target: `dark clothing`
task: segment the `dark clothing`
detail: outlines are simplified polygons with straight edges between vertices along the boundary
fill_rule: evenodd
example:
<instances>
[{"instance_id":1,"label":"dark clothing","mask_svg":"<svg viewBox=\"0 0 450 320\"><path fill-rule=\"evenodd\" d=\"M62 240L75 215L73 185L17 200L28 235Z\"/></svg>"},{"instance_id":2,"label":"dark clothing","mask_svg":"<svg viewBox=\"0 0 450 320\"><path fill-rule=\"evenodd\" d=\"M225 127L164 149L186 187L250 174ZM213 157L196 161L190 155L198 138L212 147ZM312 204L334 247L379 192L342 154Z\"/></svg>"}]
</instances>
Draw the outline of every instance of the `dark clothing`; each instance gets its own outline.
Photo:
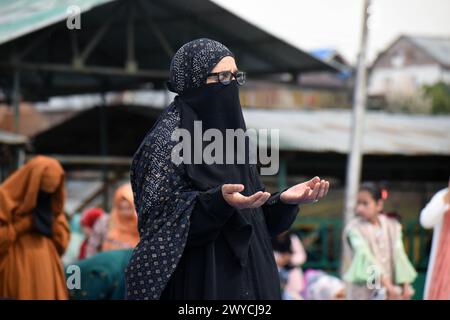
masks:
<instances>
[{"instance_id":1,"label":"dark clothing","mask_svg":"<svg viewBox=\"0 0 450 320\"><path fill-rule=\"evenodd\" d=\"M180 123L179 112L173 103L165 111L144 139L134 157L130 173L136 209L138 216L138 227L140 235L140 241L134 250L126 271L126 285L127 299L139 300L152 299L159 299L161 294L175 269L183 253L188 234L191 213L199 192L192 188L185 176L184 166L178 165L171 161L171 153L176 143L171 140L171 135Z\"/></svg>"},{"instance_id":2,"label":"dark clothing","mask_svg":"<svg viewBox=\"0 0 450 320\"><path fill-rule=\"evenodd\" d=\"M233 80L228 84L206 82L207 75L224 56L233 55L226 47L210 39L198 39L182 47L174 56L171 66L171 85L179 94L144 140L134 157L131 169L131 180L139 221L140 242L134 251L127 269L127 298L132 299L244 299L280 299L279 279L271 245L270 237L287 230L295 219L298 207L294 205L284 205L279 200L279 194L275 194L263 207L255 209L236 209L227 204L222 195L221 189L224 184L241 184L245 187L241 194L248 196L265 189L256 170L253 143L243 136L247 132L240 102L237 82ZM230 131L239 142L215 141L225 138ZM213 149L204 137L208 131L214 139ZM181 132L189 132L188 138L177 136ZM183 140L179 143L174 135Z\"/></svg>"},{"instance_id":3,"label":"dark clothing","mask_svg":"<svg viewBox=\"0 0 450 320\"><path fill-rule=\"evenodd\" d=\"M279 279L270 237L287 230L295 219L298 209L297 205L285 205L280 202L278 193L273 195L263 207L254 209L234 209L223 198L220 187L225 183L241 183L246 187L241 193L247 196L266 189L260 179L255 165L249 161L249 141L245 141L242 151L234 144L234 164L215 163L185 164L186 175L196 189L200 191L190 218L190 225L184 252L161 297L163 299L281 299ZM220 83L207 84L175 98L175 103L180 105L181 117L180 126L195 136L194 121L201 121L203 134L207 129L217 129L225 138L227 129L246 130L236 81L232 81L229 85L225 86ZM240 165L237 160L241 155L245 162ZM192 138L190 150L196 150ZM197 151L202 155L205 145ZM224 149L223 154L231 151Z\"/></svg>"},{"instance_id":4,"label":"dark clothing","mask_svg":"<svg viewBox=\"0 0 450 320\"><path fill-rule=\"evenodd\" d=\"M51 239L53 235L53 226L54 214L51 207L51 200L52 194L40 190L38 194L36 207L33 209L32 218L34 230L38 233Z\"/></svg>"},{"instance_id":5,"label":"dark clothing","mask_svg":"<svg viewBox=\"0 0 450 320\"><path fill-rule=\"evenodd\" d=\"M191 222L188 239L184 253L171 279L162 294L161 299L281 299L279 276L273 254L270 237L288 229L294 220L298 211L298 206L282 204L279 200L279 193L273 194L263 207L251 210L245 217L251 227L251 233L247 251L245 241L240 243L236 238L235 248L232 248L221 230L231 227L226 222L234 210L223 199L220 188L200 195L196 206L191 215ZM241 250L245 252L241 262L236 256L234 250Z\"/></svg>"},{"instance_id":6,"label":"dark clothing","mask_svg":"<svg viewBox=\"0 0 450 320\"><path fill-rule=\"evenodd\" d=\"M134 158L132 170L132 182L135 193L135 203L139 217L140 242L134 251L126 272L127 282L127 299L193 299L198 298L211 299L222 298L239 299L243 296L250 298L280 298L278 275L269 238L288 229L295 217L298 206L280 204L276 195L270 198L262 208L244 211L239 214L225 202L221 194L221 185L206 191L199 192L194 190L187 180L184 166L175 166L170 159L170 153L175 143L170 140L170 135L180 123L180 114L173 103L144 140ZM258 190L265 189L258 178Z\"/></svg>"},{"instance_id":7,"label":"dark clothing","mask_svg":"<svg viewBox=\"0 0 450 320\"><path fill-rule=\"evenodd\" d=\"M257 178L258 172L250 166L257 161L251 162L251 150L255 152L256 142L248 138L243 141L228 142L226 137L229 130L236 133L243 133L247 130L239 98L239 91L237 82L233 80L230 84L224 85L220 83L211 83L195 89L186 94L175 97L175 102L180 110L181 118L180 127L188 131L191 136L191 144L182 150L191 150L190 154L183 154L185 171L189 179L197 190L205 191L225 183L239 183L246 187L241 193L247 196L251 195L260 190ZM219 157L211 163L205 163L206 148L210 141L205 141L196 135L200 128L202 136L209 130L214 130L220 136L212 140L224 138L222 146L215 145L214 154ZM196 163L194 159L204 159L200 163ZM200 148L194 146L202 144Z\"/></svg>"}]
</instances>

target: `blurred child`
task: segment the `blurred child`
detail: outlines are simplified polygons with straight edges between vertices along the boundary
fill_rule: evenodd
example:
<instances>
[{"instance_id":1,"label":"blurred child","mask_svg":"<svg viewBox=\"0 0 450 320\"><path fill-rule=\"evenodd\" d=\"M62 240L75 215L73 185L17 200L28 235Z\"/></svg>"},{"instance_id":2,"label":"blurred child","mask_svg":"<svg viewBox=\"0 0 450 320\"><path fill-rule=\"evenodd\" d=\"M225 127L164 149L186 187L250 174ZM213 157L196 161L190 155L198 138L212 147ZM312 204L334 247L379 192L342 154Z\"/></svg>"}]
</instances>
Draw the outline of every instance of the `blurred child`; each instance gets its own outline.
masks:
<instances>
[{"instance_id":1,"label":"blurred child","mask_svg":"<svg viewBox=\"0 0 450 320\"><path fill-rule=\"evenodd\" d=\"M99 208L90 208L85 211L82 215L80 222L85 238L80 248L79 253L79 260L86 258L86 250L89 239L93 232L93 228L95 224L104 214L103 209Z\"/></svg>"},{"instance_id":2,"label":"blurred child","mask_svg":"<svg viewBox=\"0 0 450 320\"><path fill-rule=\"evenodd\" d=\"M397 220L382 214L386 194L375 183L365 183L360 187L357 200L356 215L347 225L344 232L344 245L350 246L349 250L352 254L351 264L343 277L349 284L347 295L351 299L410 299L414 292L410 284L415 280L417 274L407 257L403 246L401 225Z\"/></svg>"},{"instance_id":3,"label":"blurred child","mask_svg":"<svg viewBox=\"0 0 450 320\"><path fill-rule=\"evenodd\" d=\"M302 244L298 236L290 232L285 232L273 239L272 242L276 262L279 270L281 283L283 290L283 297L285 298L290 297L289 300L297 300L302 298L300 294L304 288L302 269L300 267L306 260L306 254Z\"/></svg>"}]
</instances>

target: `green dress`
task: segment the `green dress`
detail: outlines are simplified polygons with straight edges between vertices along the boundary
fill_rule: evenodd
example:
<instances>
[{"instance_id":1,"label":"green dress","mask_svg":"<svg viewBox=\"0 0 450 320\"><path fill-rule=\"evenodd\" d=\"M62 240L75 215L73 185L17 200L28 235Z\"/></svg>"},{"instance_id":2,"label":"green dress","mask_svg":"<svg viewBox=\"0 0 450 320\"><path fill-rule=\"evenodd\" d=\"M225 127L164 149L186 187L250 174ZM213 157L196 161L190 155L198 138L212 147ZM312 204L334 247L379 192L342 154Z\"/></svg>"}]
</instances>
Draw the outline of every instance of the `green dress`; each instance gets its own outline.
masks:
<instances>
[{"instance_id":1,"label":"green dress","mask_svg":"<svg viewBox=\"0 0 450 320\"><path fill-rule=\"evenodd\" d=\"M351 262L344 275L344 280L350 284L347 288L349 299L372 299L373 293L372 286L367 285L375 280L376 274L388 276L392 280L393 284L399 285L407 283L411 284L415 279L417 274L407 256L404 247L401 226L396 220L380 215L381 226L378 231L367 222L360 218L356 218L351 221L347 227L345 232L346 242L350 246L352 254Z\"/></svg>"}]
</instances>

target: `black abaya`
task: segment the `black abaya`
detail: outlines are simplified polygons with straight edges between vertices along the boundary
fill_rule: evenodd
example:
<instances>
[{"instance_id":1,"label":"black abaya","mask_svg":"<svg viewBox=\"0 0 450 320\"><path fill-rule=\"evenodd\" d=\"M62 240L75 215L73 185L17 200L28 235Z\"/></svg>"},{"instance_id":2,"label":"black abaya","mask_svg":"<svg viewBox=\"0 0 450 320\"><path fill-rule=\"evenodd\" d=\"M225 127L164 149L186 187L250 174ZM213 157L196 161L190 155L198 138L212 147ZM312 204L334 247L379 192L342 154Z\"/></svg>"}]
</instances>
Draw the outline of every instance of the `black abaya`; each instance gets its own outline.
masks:
<instances>
[{"instance_id":1,"label":"black abaya","mask_svg":"<svg viewBox=\"0 0 450 320\"><path fill-rule=\"evenodd\" d=\"M236 241L233 249L223 234L223 230L234 227L225 223L232 214L236 214L233 208L228 205L223 198L219 187L199 196L197 203L191 215L191 220L187 243L182 257L160 299L281 299L280 285L277 267L275 262L270 238L288 229L294 221L298 211L298 206L282 204L279 200L279 193L273 194L263 207L251 210L245 217L251 227L251 235L249 243ZM233 251L237 249L245 252L241 260L237 259ZM241 247L248 245L248 249Z\"/></svg>"}]
</instances>

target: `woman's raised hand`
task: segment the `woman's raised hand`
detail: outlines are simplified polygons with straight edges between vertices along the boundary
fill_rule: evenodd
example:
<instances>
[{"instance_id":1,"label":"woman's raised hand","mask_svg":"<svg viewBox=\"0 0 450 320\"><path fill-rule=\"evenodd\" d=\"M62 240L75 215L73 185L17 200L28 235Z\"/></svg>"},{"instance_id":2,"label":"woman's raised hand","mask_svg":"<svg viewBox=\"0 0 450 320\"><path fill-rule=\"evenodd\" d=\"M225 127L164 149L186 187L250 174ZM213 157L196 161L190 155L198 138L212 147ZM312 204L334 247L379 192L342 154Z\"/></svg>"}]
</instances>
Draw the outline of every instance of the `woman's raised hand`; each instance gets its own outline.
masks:
<instances>
[{"instance_id":1,"label":"woman's raised hand","mask_svg":"<svg viewBox=\"0 0 450 320\"><path fill-rule=\"evenodd\" d=\"M280 196L281 201L287 204L304 204L309 203L316 202L325 197L328 192L329 186L329 182L325 180L322 180L318 177L314 177L314 178L306 182L295 185L283 192Z\"/></svg>"},{"instance_id":2,"label":"woman's raised hand","mask_svg":"<svg viewBox=\"0 0 450 320\"><path fill-rule=\"evenodd\" d=\"M259 191L250 196L245 196L240 193L244 190L244 185L240 184L224 184L222 187L222 193L223 197L228 204L233 207L239 209L252 208L256 208L262 206L267 200L271 194L267 192Z\"/></svg>"}]
</instances>

